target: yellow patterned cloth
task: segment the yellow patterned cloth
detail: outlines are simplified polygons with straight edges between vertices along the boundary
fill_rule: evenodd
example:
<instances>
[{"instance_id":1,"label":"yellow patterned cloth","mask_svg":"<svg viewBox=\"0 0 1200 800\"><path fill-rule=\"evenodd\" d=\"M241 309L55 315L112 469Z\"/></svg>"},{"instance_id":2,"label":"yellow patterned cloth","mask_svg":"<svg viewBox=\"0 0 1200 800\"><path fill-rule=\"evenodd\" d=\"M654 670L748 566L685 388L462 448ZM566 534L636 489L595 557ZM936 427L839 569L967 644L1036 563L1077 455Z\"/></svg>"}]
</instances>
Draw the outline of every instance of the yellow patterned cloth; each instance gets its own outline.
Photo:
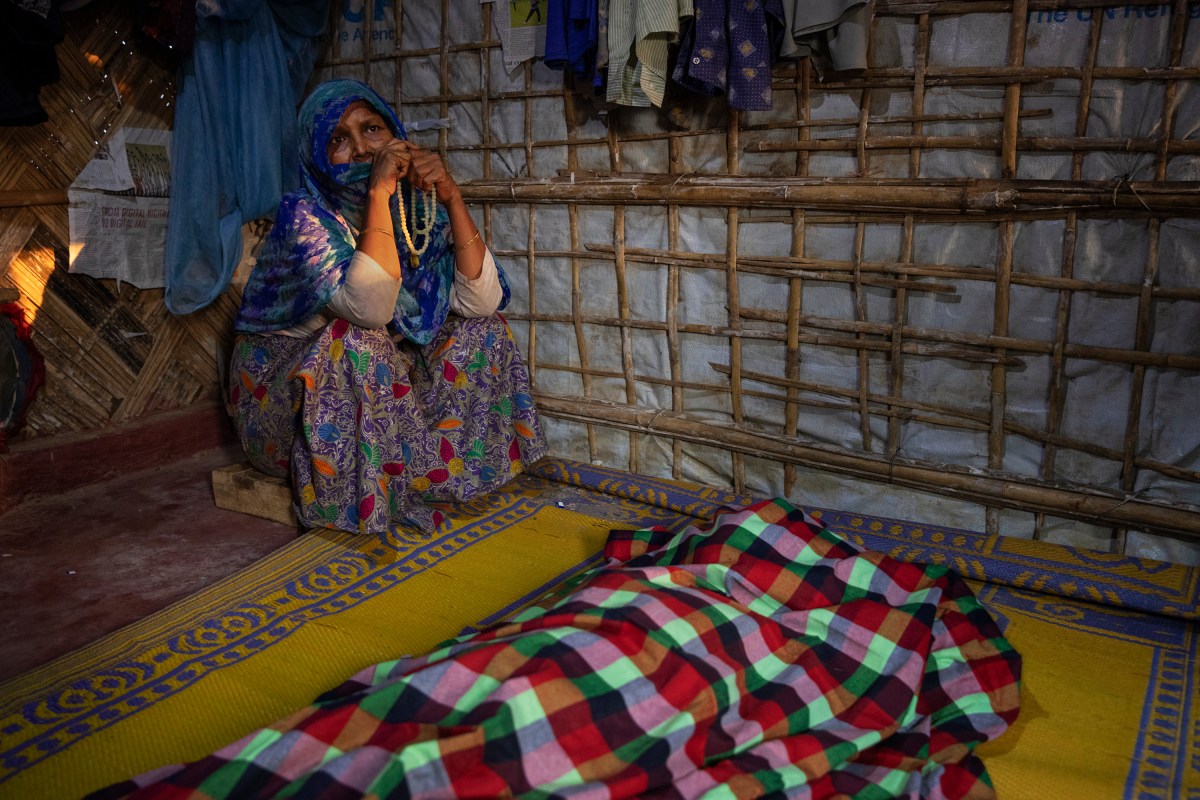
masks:
<instances>
[{"instance_id":1,"label":"yellow patterned cloth","mask_svg":"<svg viewBox=\"0 0 1200 800\"><path fill-rule=\"evenodd\" d=\"M465 629L486 625L537 598L556 583L595 564L609 529L660 526L675 529L752 498L555 459L545 459L503 491L449 511L451 528L437 536L387 539L325 533L307 535L235 576L82 650L0 685L0 799L74 797L151 769L200 757L299 708L368 664L424 650ZM854 542L906 560L947 563L969 578L1024 660L1022 713L1014 729L981 750L1001 798L1200 798L1200 644L1198 632L1197 570L928 525L811 508L829 527Z\"/></svg>"}]
</instances>

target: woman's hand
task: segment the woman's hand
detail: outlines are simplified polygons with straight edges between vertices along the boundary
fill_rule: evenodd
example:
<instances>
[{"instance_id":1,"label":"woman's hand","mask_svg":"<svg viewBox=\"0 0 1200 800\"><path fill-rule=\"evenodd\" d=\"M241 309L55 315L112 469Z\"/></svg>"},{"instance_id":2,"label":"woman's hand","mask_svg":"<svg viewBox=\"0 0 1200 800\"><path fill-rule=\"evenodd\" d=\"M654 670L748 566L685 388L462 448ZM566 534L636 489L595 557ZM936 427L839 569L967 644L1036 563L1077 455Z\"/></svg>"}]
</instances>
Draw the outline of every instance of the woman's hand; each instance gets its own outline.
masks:
<instances>
[{"instance_id":1,"label":"woman's hand","mask_svg":"<svg viewBox=\"0 0 1200 800\"><path fill-rule=\"evenodd\" d=\"M461 191L437 152L425 150L412 143L407 143L411 159L408 169L408 179L420 190L427 191L436 186L437 199L448 207L453 203L461 201Z\"/></svg>"},{"instance_id":2,"label":"woman's hand","mask_svg":"<svg viewBox=\"0 0 1200 800\"><path fill-rule=\"evenodd\" d=\"M462 196L461 190L438 154L433 151L427 151L410 142L411 162L409 168L408 180L416 187L424 192L436 187L437 199L445 207L450 223L457 272L472 281L481 275L483 261L487 248Z\"/></svg>"},{"instance_id":3,"label":"woman's hand","mask_svg":"<svg viewBox=\"0 0 1200 800\"><path fill-rule=\"evenodd\" d=\"M385 192L388 197L395 194L398 180L410 170L412 159L412 146L410 142L399 139L392 139L391 141L375 150L372 155L373 166L368 184L369 189L379 189Z\"/></svg>"}]
</instances>

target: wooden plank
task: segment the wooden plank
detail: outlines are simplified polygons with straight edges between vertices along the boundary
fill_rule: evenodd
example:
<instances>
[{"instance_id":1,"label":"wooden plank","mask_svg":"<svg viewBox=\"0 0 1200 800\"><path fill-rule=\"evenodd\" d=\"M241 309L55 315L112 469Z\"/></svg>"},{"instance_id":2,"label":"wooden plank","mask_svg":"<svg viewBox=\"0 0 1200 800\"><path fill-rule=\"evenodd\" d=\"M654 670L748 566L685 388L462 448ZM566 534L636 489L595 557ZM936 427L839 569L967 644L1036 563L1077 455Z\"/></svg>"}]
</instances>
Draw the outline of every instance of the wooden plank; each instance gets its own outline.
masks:
<instances>
[{"instance_id":1,"label":"wooden plank","mask_svg":"<svg viewBox=\"0 0 1200 800\"><path fill-rule=\"evenodd\" d=\"M215 503L220 508L247 514L299 527L294 507L290 483L286 479L264 475L245 462L231 465L212 471L212 481Z\"/></svg>"}]
</instances>

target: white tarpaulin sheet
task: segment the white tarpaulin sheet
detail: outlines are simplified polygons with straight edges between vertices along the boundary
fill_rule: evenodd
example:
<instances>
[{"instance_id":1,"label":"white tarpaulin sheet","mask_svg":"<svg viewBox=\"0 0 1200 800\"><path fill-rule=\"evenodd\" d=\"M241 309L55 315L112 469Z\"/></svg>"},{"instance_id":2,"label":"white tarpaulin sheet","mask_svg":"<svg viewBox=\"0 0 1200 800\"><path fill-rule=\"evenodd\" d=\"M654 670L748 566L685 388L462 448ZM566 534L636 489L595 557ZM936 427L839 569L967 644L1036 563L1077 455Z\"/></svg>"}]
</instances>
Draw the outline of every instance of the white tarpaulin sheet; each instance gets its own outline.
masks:
<instances>
[{"instance_id":1,"label":"white tarpaulin sheet","mask_svg":"<svg viewBox=\"0 0 1200 800\"><path fill-rule=\"evenodd\" d=\"M451 166L459 180L483 179L485 151L462 146L513 144L491 151L490 178L550 177L566 167L562 74L535 63L531 88L494 47L488 70L489 105L467 100L449 103ZM1080 67L1086 58L1091 13L1104 14L1098 66L1159 66L1169 62L1168 5L1039 11L1029 15L1025 65ZM504 262L513 291L513 313L573 314L571 259L538 253L571 250L567 206L498 204L492 207L490 234L495 250L525 251L534 224L533 287L526 257ZM443 88L437 59L402 59L399 76L389 60L372 65L366 78L382 88L394 86L402 118L418 122L443 115L436 98L484 91L477 52L453 46L485 39L478 0L455 0L447 29L450 88ZM1068 358L1061 433L1111 455L1121 453L1134 393L1132 367L1083 358ZM1148 369L1138 419L1137 457L1200 470L1200 374ZM799 468L792 499L807 504L984 529L984 509L976 504ZM859 358L853 349L802 345L795 380L843 391L842 407L802 407L799 439L879 454L886 450L887 417L872 416L871 441L863 443L860 417L843 394L859 387ZM590 369L617 375L624 370L619 326L584 324L586 342L578 343L573 323L536 322L535 382L538 392L583 396L583 376L554 366L579 367L581 343ZM1084 217L1078 220L1072 278L1140 286L1152 245L1146 219ZM1164 81L1098 79L1093 84L1085 135L1100 139L1147 138L1163 126ZM728 239L726 209L680 207L677 241L669 241L666 208L629 205L624 226L627 247L724 256ZM903 397L989 415L991 364L911 355L904 358ZM975 268L991 276L1000 258L1001 222L961 219L916 222L911 263ZM683 411L690 419L734 422L727 375L714 368L731 364L728 336L680 333ZM1008 14L932 16L927 65L988 68L1007 64ZM903 313L910 328L992 335L996 281L954 279L955 293L909 292ZM1001 134L1005 86L930 84L921 113L983 119L926 122L924 135L997 139ZM1069 309L1068 342L1088 346L1136 350L1138 296L1074 291ZM913 176L907 150L872 154L870 178L998 178L1002 172L999 149L925 149ZM988 467L987 431L905 420L897 456L970 468ZM1078 78L1021 84L1022 137L1075 137L1081 89ZM1025 354L1007 376L1005 420L1036 431L1046 431L1052 364L1049 354ZM1160 227L1154 281L1166 287L1200 287L1200 221L1170 217ZM726 327L731 320L725 270L681 266L678 324ZM1012 270L1033 276L1061 276L1066 215L1014 224ZM624 468L628 465L629 433L596 425L594 452L582 425L546 419L554 453ZM1054 342L1060 292L1017 282L1012 286L1008 328L1018 338ZM1152 351L1200 355L1200 303L1163 301L1154 303ZM668 268L627 258L629 311L634 320L666 323ZM738 256L789 256L793 224L784 213L741 212ZM1120 491L1121 460L1065 448L1058 450L1051 479ZM1109 150L1084 153L1079 178L1111 182L1154 179L1155 153ZM877 17L873 43L875 66L912 69L918 29L912 17ZM581 311L615 320L621 314L612 259L582 259ZM813 320L855 321L856 299L850 284L805 279L801 313ZM805 257L845 263L854 258L856 225L812 218L805 225ZM784 276L738 273L739 308L787 314L788 281ZM734 483L732 456L721 449L683 443L682 478L725 486ZM403 50L445 48L438 4L403 4ZM784 389L744 379L743 425L782 433L786 403L752 393L782 395ZM630 334L635 376L671 378L666 331L634 328ZM683 171L728 173L727 138L718 133L681 139ZM611 170L605 118L582 105L575 138L600 141L576 149L578 169ZM863 261L900 261L903 225L896 221L867 221L861 236ZM742 340L742 371L784 376L786 347L778 337ZM666 138L620 143L622 171L668 173ZM1007 436L1003 470L1026 478L1041 478L1044 443L1015 434ZM1195 485L1144 468L1134 489L1142 498L1198 504ZM1020 154L1017 178L1072 179L1072 153L1028 151ZM814 92L810 121L858 119L861 90ZM579 205L579 246L613 244L614 208ZM1112 531L1067 520L1049 520L1044 531L1049 540L1107 549ZM1196 81L1178 81L1172 137L1195 139L1200 128ZM1133 532L1128 543L1132 553L1200 564L1200 548ZM796 175L796 153L746 152L739 155L742 175ZM782 464L747 456L743 462L747 490L779 495L784 485ZM860 165L852 150L811 152L808 176L855 176ZM669 477L674 463L670 439L640 438L640 471ZM873 89L871 116L912 116L912 89ZM866 287L861 301L867 322L893 323L897 313L893 289ZM742 128L798 119L792 95L778 91L775 110L741 114ZM641 379L635 385L636 403L647 410L672 409L670 385ZM666 131L658 110L620 109L622 133ZM1168 158L1167 179L1200 181L1200 156L1184 152ZM593 376L589 386L593 398L627 403L625 379ZM883 352L868 359L871 393L890 394L890 364ZM1003 534L1030 536L1033 514L1006 510L1000 515ZM1181 64L1200 66L1200 25L1191 24ZM854 123L812 129L814 137L855 137ZM343 57L355 57L355 21L347 19L341 34ZM871 127L879 135L910 135L906 123ZM524 147L528 117L535 120L530 160ZM779 330L782 325L746 319L742 327ZM375 28L396 31L388 9ZM529 323L513 323L527 346Z\"/></svg>"}]
</instances>

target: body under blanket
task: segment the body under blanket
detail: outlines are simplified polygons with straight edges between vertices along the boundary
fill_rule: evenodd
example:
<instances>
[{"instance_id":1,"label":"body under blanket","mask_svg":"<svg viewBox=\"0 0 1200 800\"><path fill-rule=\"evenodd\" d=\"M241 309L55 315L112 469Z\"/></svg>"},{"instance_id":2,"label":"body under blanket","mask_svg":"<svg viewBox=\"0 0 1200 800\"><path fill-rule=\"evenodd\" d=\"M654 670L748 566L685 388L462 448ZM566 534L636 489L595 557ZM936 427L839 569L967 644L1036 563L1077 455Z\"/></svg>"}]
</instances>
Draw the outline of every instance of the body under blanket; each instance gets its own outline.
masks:
<instances>
[{"instance_id":1,"label":"body under blanket","mask_svg":"<svg viewBox=\"0 0 1200 800\"><path fill-rule=\"evenodd\" d=\"M427 656L374 665L303 711L192 764L97 793L94 797L197 797L590 797L615 798L724 796L985 798L993 793L975 746L1002 733L1018 715L1020 659L961 578L945 567L910 564L858 549L782 499L718 515L712 524L672 534L662 529L613 533L605 548L608 562L567 593L526 612L510 623L461 638Z\"/></svg>"}]
</instances>

